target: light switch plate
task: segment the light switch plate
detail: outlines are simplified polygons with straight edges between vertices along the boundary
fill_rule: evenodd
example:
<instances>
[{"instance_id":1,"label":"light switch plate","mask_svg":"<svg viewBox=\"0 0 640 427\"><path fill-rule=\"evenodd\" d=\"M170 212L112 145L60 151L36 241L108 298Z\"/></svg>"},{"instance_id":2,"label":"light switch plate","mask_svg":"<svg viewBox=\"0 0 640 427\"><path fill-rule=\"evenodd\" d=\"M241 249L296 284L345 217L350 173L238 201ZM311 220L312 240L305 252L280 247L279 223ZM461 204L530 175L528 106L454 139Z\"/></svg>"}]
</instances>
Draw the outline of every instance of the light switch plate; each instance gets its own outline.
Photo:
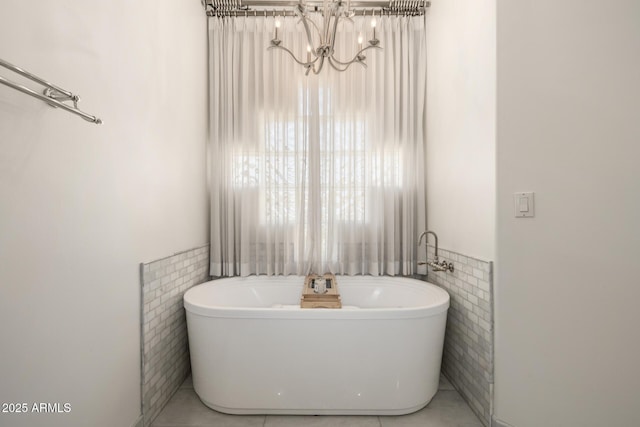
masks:
<instances>
[{"instance_id":1,"label":"light switch plate","mask_svg":"<svg viewBox=\"0 0 640 427\"><path fill-rule=\"evenodd\" d=\"M519 218L530 217L534 217L534 192L518 192L514 194L514 209L515 217Z\"/></svg>"}]
</instances>

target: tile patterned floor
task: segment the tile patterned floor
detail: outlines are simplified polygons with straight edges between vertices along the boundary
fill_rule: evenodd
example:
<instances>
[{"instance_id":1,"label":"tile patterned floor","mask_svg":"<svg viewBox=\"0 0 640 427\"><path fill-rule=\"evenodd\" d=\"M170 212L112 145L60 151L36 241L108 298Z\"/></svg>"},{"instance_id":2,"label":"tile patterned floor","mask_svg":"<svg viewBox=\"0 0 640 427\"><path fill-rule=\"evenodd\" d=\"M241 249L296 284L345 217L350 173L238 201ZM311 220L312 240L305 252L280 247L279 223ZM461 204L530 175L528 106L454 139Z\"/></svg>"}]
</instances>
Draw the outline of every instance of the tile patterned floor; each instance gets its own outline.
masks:
<instances>
[{"instance_id":1,"label":"tile patterned floor","mask_svg":"<svg viewBox=\"0 0 640 427\"><path fill-rule=\"evenodd\" d=\"M484 427L459 394L445 377L441 377L439 390L430 403L424 409L412 414L401 416L298 416L272 415L254 415L244 416L223 414L212 410L204 405L198 398L193 389L191 378L187 379L153 423L151 427Z\"/></svg>"}]
</instances>

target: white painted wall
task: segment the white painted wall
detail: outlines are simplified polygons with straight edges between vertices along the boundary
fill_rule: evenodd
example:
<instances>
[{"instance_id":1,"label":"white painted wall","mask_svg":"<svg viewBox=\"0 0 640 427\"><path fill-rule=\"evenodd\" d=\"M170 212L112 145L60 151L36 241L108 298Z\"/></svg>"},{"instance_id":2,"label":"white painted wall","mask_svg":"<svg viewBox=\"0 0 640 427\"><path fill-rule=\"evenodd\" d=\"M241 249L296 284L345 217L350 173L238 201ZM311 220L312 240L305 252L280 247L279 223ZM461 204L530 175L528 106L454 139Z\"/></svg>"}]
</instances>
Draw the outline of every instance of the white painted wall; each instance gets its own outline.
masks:
<instances>
[{"instance_id":1,"label":"white painted wall","mask_svg":"<svg viewBox=\"0 0 640 427\"><path fill-rule=\"evenodd\" d=\"M495 0L434 0L427 14L427 58L428 62L427 105L427 227L437 233L441 247L485 260L493 260L495 256L495 97L496 79Z\"/></svg>"},{"instance_id":2,"label":"white painted wall","mask_svg":"<svg viewBox=\"0 0 640 427\"><path fill-rule=\"evenodd\" d=\"M517 427L560 426L640 426L639 394L640 384L640 309L640 278L637 267L640 254L640 177L638 166L640 151L640 3L635 0L618 0L604 3L580 0L497 0L498 125L497 130L497 219L495 391L495 417ZM536 218L514 219L512 193L518 191L535 191Z\"/></svg>"},{"instance_id":3,"label":"white painted wall","mask_svg":"<svg viewBox=\"0 0 640 427\"><path fill-rule=\"evenodd\" d=\"M0 413L0 426L56 426L129 427L140 415L139 328L139 264L208 242L205 177L206 105L206 20L199 1L142 0L27 2L20 0L3 0L0 9L0 57L82 96L81 108L104 119L105 125L97 126L0 85L0 402L69 402L73 411L68 414L32 414L12 416ZM0 67L0 74L21 82L26 81Z\"/></svg>"}]
</instances>

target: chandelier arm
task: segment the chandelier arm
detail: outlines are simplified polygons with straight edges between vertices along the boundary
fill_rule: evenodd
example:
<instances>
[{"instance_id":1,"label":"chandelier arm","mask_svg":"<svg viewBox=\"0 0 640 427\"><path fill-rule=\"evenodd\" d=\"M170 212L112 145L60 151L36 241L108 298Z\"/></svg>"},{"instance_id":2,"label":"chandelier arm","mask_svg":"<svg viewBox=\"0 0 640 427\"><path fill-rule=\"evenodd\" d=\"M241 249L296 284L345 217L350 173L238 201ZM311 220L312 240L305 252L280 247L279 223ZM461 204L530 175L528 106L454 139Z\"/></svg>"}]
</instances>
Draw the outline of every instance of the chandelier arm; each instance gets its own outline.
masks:
<instances>
[{"instance_id":1,"label":"chandelier arm","mask_svg":"<svg viewBox=\"0 0 640 427\"><path fill-rule=\"evenodd\" d=\"M346 71L351 64L352 63L347 63L343 65L347 65L343 68L338 67L334 62L333 58L329 57L329 64L337 71L341 72Z\"/></svg>"},{"instance_id":2,"label":"chandelier arm","mask_svg":"<svg viewBox=\"0 0 640 427\"><path fill-rule=\"evenodd\" d=\"M359 56L365 51L372 48L381 49L383 47L370 45L366 47L357 52L353 59L352 60L347 62L343 62L337 59L333 56L331 58L333 61L339 64L343 65L350 64L354 62L363 62L357 60L358 56Z\"/></svg>"},{"instance_id":3,"label":"chandelier arm","mask_svg":"<svg viewBox=\"0 0 640 427\"><path fill-rule=\"evenodd\" d=\"M324 60L325 58L324 56L320 56L320 61L317 71L315 67L313 67L313 71L316 75L320 73L322 69L324 64Z\"/></svg>"},{"instance_id":4,"label":"chandelier arm","mask_svg":"<svg viewBox=\"0 0 640 427\"><path fill-rule=\"evenodd\" d=\"M301 65L306 67L310 65L313 65L318 60L317 56L313 61L305 62L303 62L297 59L293 52L287 48L280 46L271 45L266 49L279 49L283 50L289 54L294 60L296 62Z\"/></svg>"},{"instance_id":5,"label":"chandelier arm","mask_svg":"<svg viewBox=\"0 0 640 427\"><path fill-rule=\"evenodd\" d=\"M358 60L357 56L352 59L352 60L345 62L338 60L334 57L331 57L329 58L331 63L334 64L334 63L337 64L344 66L348 66L355 62L364 62L359 60Z\"/></svg>"},{"instance_id":6,"label":"chandelier arm","mask_svg":"<svg viewBox=\"0 0 640 427\"><path fill-rule=\"evenodd\" d=\"M304 8L301 2L297 7L296 10L303 24L307 38L308 42L308 46L312 48L313 53L317 60L317 54L314 48L313 41L308 23L309 19L304 11ZM311 19L311 22L314 26L319 35L320 40L321 38L320 31L316 24Z\"/></svg>"},{"instance_id":7,"label":"chandelier arm","mask_svg":"<svg viewBox=\"0 0 640 427\"><path fill-rule=\"evenodd\" d=\"M330 42L329 34L329 30L331 23L331 18L335 15L336 3L326 3L322 13L323 19L323 30L324 36L321 40L320 44L322 45L326 44Z\"/></svg>"},{"instance_id":8,"label":"chandelier arm","mask_svg":"<svg viewBox=\"0 0 640 427\"><path fill-rule=\"evenodd\" d=\"M345 66L343 67L345 68L341 68L335 63L338 62L333 58L329 57L329 63L336 71L343 72L347 70L353 63L358 63L364 67L365 68L367 68L367 64L365 62L355 59L349 62L345 63L339 63Z\"/></svg>"},{"instance_id":9,"label":"chandelier arm","mask_svg":"<svg viewBox=\"0 0 640 427\"><path fill-rule=\"evenodd\" d=\"M330 52L333 52L335 43L335 38L337 30L338 23L339 21L337 13L337 9L334 14L333 29L332 34L330 39ZM338 6L335 7L338 8Z\"/></svg>"},{"instance_id":10,"label":"chandelier arm","mask_svg":"<svg viewBox=\"0 0 640 427\"><path fill-rule=\"evenodd\" d=\"M306 21L311 23L315 29L318 36L318 39L322 40L322 37L320 29L314 21L310 19L306 18L305 19ZM307 35L308 40L310 45L314 51L314 55L316 55L314 47L312 43L312 39L310 37L310 31Z\"/></svg>"}]
</instances>

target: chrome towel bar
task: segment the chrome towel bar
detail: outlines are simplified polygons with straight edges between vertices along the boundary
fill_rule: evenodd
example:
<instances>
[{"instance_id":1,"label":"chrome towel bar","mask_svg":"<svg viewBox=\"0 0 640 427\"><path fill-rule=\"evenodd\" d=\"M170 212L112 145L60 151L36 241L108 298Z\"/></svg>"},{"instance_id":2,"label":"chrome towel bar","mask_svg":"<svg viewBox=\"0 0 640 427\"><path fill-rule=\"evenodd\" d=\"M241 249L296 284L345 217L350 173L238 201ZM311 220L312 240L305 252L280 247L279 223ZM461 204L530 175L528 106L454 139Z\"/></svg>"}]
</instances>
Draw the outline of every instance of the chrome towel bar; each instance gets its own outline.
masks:
<instances>
[{"instance_id":1,"label":"chrome towel bar","mask_svg":"<svg viewBox=\"0 0 640 427\"><path fill-rule=\"evenodd\" d=\"M0 83L45 102L53 107L57 107L77 115L87 121L97 124L103 124L102 120L94 116L88 114L78 109L77 104L80 99L79 96L58 87L10 63L0 59L0 66L4 67L45 87L43 93L39 93L22 85L15 83L5 78L0 76ZM63 101L73 101L73 106L64 103Z\"/></svg>"}]
</instances>

